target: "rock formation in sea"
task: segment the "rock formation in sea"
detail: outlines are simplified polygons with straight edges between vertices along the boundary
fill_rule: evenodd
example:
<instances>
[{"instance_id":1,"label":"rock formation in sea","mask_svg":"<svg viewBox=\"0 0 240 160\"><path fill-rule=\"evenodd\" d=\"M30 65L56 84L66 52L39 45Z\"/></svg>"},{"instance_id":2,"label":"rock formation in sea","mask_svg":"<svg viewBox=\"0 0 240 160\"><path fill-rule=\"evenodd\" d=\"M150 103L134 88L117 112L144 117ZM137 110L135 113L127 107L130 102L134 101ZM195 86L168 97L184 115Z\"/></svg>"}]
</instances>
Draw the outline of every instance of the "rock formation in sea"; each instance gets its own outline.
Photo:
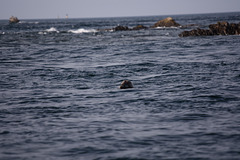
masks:
<instances>
[{"instance_id":1,"label":"rock formation in sea","mask_svg":"<svg viewBox=\"0 0 240 160\"><path fill-rule=\"evenodd\" d=\"M216 24L211 24L209 25L209 29L200 29L200 28L188 31L185 31L179 34L180 37L197 36L206 36L223 35L240 35L240 23L237 24L233 23L229 24L228 22L222 21L224 22L219 22Z\"/></svg>"},{"instance_id":2,"label":"rock formation in sea","mask_svg":"<svg viewBox=\"0 0 240 160\"><path fill-rule=\"evenodd\" d=\"M175 21L172 17L167 17L169 18L166 18L162 20L161 20L154 24L155 25L151 27L153 28L160 27L178 27L181 25Z\"/></svg>"},{"instance_id":3,"label":"rock formation in sea","mask_svg":"<svg viewBox=\"0 0 240 160\"><path fill-rule=\"evenodd\" d=\"M98 29L98 31L125 31L140 30L151 28L162 27L178 27L181 25L174 21L173 18L169 17L168 18L161 20L154 24L155 25L151 27L147 27L143 25L138 25L132 28L131 28L127 26L125 26L119 25L113 28L109 29Z\"/></svg>"},{"instance_id":4,"label":"rock formation in sea","mask_svg":"<svg viewBox=\"0 0 240 160\"><path fill-rule=\"evenodd\" d=\"M131 30L126 26L119 26L121 25L118 26L112 29L115 31L124 31Z\"/></svg>"},{"instance_id":5,"label":"rock formation in sea","mask_svg":"<svg viewBox=\"0 0 240 160\"><path fill-rule=\"evenodd\" d=\"M125 80L121 83L120 88L121 89L133 88L133 86L132 82L128 80Z\"/></svg>"},{"instance_id":6,"label":"rock formation in sea","mask_svg":"<svg viewBox=\"0 0 240 160\"><path fill-rule=\"evenodd\" d=\"M12 16L9 18L9 23L18 23L19 21L20 20L16 17Z\"/></svg>"},{"instance_id":7,"label":"rock formation in sea","mask_svg":"<svg viewBox=\"0 0 240 160\"><path fill-rule=\"evenodd\" d=\"M112 30L117 31L124 31L135 30L139 30L146 29L148 28L142 25L137 25L136 27L130 28L126 26L118 26L112 29Z\"/></svg>"},{"instance_id":8,"label":"rock formation in sea","mask_svg":"<svg viewBox=\"0 0 240 160\"><path fill-rule=\"evenodd\" d=\"M145 29L149 28L142 25L137 25L137 26L132 28L132 30L139 30Z\"/></svg>"}]
</instances>

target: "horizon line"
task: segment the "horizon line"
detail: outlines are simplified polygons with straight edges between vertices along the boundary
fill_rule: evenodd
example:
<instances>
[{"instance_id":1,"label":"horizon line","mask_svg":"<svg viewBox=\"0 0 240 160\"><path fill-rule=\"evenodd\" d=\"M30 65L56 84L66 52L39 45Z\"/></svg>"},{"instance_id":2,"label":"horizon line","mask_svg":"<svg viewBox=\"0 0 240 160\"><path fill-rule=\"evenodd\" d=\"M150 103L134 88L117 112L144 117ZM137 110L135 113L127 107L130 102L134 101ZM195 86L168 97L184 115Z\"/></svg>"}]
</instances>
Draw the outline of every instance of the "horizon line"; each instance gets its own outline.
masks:
<instances>
[{"instance_id":1,"label":"horizon line","mask_svg":"<svg viewBox=\"0 0 240 160\"><path fill-rule=\"evenodd\" d=\"M227 11L223 12L211 12L195 13L187 13L173 14L169 14L153 15L144 15L122 16L111 16L103 17L105 16L101 17L102 16L96 17L71 17L65 18L67 17L58 18L60 17L52 18L54 17L48 18L26 18L20 19L19 17L15 16L16 17L21 21L22 20L36 20L53 19L95 19L100 18L98 19L105 18L119 18L136 17L143 17L160 16L171 16L186 15L190 15L207 14L213 14L230 13L239 13L240 11ZM12 15L7 19L0 19L1 20L9 20L10 17L14 15Z\"/></svg>"}]
</instances>

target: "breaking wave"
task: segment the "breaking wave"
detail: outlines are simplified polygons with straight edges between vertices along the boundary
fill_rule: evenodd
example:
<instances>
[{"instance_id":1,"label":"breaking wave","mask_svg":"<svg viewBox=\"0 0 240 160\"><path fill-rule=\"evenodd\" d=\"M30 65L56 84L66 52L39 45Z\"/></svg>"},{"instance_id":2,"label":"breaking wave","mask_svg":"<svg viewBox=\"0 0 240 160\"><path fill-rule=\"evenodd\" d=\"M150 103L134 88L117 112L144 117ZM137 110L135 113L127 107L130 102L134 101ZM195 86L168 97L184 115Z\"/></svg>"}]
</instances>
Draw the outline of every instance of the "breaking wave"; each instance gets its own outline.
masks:
<instances>
[{"instance_id":1,"label":"breaking wave","mask_svg":"<svg viewBox=\"0 0 240 160\"><path fill-rule=\"evenodd\" d=\"M52 27L49 29L44 30L47 32L55 32L59 33L59 32L56 28Z\"/></svg>"},{"instance_id":2,"label":"breaking wave","mask_svg":"<svg viewBox=\"0 0 240 160\"><path fill-rule=\"evenodd\" d=\"M74 34L88 33L94 33L98 31L94 29L87 29L79 28L81 29L74 30L70 30L67 32L76 33Z\"/></svg>"},{"instance_id":3,"label":"breaking wave","mask_svg":"<svg viewBox=\"0 0 240 160\"><path fill-rule=\"evenodd\" d=\"M19 24L39 24L39 22L37 21L20 21Z\"/></svg>"},{"instance_id":4,"label":"breaking wave","mask_svg":"<svg viewBox=\"0 0 240 160\"><path fill-rule=\"evenodd\" d=\"M61 33L54 27L52 27L43 31L38 32L38 34L43 35L44 34L56 32L54 33Z\"/></svg>"},{"instance_id":5,"label":"breaking wave","mask_svg":"<svg viewBox=\"0 0 240 160\"><path fill-rule=\"evenodd\" d=\"M162 27L157 27L154 29L179 29L181 27L173 27L175 26L169 27L164 27L166 26Z\"/></svg>"}]
</instances>

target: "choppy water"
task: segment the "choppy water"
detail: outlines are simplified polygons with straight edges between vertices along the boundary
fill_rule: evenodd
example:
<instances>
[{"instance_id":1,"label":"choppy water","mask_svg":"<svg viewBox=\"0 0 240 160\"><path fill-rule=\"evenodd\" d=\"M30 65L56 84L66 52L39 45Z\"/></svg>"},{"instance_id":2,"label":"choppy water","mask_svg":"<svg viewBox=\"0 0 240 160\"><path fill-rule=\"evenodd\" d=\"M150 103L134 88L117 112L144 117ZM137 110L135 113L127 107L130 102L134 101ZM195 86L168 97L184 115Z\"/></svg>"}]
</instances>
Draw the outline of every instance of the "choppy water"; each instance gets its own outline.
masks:
<instances>
[{"instance_id":1,"label":"choppy water","mask_svg":"<svg viewBox=\"0 0 240 160\"><path fill-rule=\"evenodd\" d=\"M0 160L16 159L75 160L132 160L181 159L238 160L240 155L240 36L224 36L179 38L178 34L187 29L177 28L164 28L135 31L113 32L98 32L97 29L112 28L118 25L133 27L139 24L150 26L167 16L147 17L80 19L26 20L14 25L9 25L7 21L0 21ZM210 24L219 21L240 22L240 13L228 13L226 14L190 15L172 16L179 24L198 24L201 28L205 28ZM122 90L118 88L121 81L126 79L132 80L134 89Z\"/></svg>"}]
</instances>

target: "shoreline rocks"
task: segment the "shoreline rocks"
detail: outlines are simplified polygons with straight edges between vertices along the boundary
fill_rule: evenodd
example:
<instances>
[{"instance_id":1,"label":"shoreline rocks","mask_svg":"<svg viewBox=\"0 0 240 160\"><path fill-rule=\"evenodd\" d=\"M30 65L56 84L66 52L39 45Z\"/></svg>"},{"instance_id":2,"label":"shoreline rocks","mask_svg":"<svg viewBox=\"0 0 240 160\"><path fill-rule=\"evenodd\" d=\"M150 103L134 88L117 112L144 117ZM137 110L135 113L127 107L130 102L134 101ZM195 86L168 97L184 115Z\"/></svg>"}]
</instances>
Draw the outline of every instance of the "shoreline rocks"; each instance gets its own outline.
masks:
<instances>
[{"instance_id":1,"label":"shoreline rocks","mask_svg":"<svg viewBox=\"0 0 240 160\"><path fill-rule=\"evenodd\" d=\"M16 17L12 16L9 18L9 22L10 24L14 23L18 23L19 21L20 20Z\"/></svg>"},{"instance_id":2,"label":"shoreline rocks","mask_svg":"<svg viewBox=\"0 0 240 160\"><path fill-rule=\"evenodd\" d=\"M222 21L224 22L219 22L216 24L211 24L209 25L209 29L202 29L198 28L193 30L187 31L185 31L179 34L179 37L197 36L206 36L223 35L240 35L240 23L237 24L233 23L229 24L228 22Z\"/></svg>"}]
</instances>

